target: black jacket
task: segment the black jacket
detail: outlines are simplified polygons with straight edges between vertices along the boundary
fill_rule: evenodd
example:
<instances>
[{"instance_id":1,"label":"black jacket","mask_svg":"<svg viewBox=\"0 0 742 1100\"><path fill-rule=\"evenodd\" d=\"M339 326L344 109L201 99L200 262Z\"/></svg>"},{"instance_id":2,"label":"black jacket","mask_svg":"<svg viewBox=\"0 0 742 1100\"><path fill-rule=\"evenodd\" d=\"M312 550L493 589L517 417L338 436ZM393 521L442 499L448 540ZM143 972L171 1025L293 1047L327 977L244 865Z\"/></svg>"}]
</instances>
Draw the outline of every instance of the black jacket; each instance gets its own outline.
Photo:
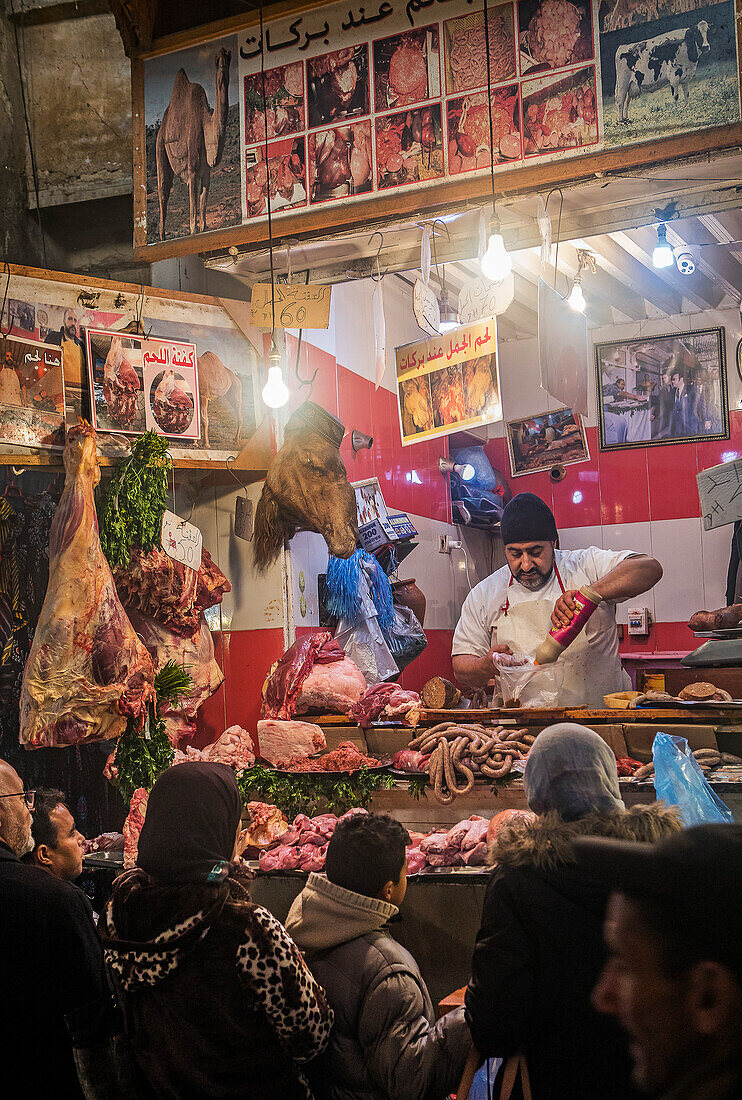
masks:
<instances>
[{"instance_id":1,"label":"black jacket","mask_svg":"<svg viewBox=\"0 0 742 1100\"><path fill-rule=\"evenodd\" d=\"M30 1098L52 1097L56 1100L79 1099L82 1095L74 1065L72 1041L81 1048L98 1042L110 1026L112 1003L104 968L102 951L94 928L91 906L82 889L57 879L44 870L21 863L9 847L0 841L0 972L2 987L0 994L0 1061L8 1073L16 1071L23 1086L14 1094Z\"/></svg>"},{"instance_id":2,"label":"black jacket","mask_svg":"<svg viewBox=\"0 0 742 1100\"><path fill-rule=\"evenodd\" d=\"M570 824L550 813L532 822L519 822L501 831L491 854L498 861L487 887L481 925L474 950L471 979L466 996L466 1015L475 1045L482 1055L507 1057L522 1051L526 1055L534 1100L617 1100L638 1095L630 1084L631 1063L626 1040L617 1023L591 1008L590 995L604 963L602 928L607 891L570 865L570 844L577 835L600 835L640 841L655 841L680 827L674 812L655 806L586 817Z\"/></svg>"}]
</instances>

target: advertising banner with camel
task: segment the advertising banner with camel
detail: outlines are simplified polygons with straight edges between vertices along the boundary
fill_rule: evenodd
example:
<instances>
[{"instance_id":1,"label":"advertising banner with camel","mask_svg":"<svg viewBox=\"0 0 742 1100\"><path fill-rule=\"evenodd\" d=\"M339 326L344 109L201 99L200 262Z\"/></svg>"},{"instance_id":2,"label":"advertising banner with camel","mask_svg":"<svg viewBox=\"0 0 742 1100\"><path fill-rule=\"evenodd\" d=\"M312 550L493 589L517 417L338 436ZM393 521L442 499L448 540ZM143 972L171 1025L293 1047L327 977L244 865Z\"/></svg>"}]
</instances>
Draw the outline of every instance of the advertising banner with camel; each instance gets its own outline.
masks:
<instances>
[{"instance_id":1,"label":"advertising banner with camel","mask_svg":"<svg viewBox=\"0 0 742 1100\"><path fill-rule=\"evenodd\" d=\"M96 421L101 454L112 457L122 452L120 436L152 429L173 438L172 453L176 462L194 459L224 463L227 455L236 455L255 430L262 415L257 397L260 361L254 344L217 300L105 282L88 285L59 279L17 275L11 268L6 306L0 319L0 327L26 343L34 341L62 361L64 374L63 409L67 428L82 418ZM93 373L92 401L88 370Z\"/></svg>"},{"instance_id":2,"label":"advertising banner with camel","mask_svg":"<svg viewBox=\"0 0 742 1100\"><path fill-rule=\"evenodd\" d=\"M342 0L283 16L267 13L263 40L253 17L245 17L244 28L220 37L201 27L202 44L168 51L165 42L133 65L134 90L141 130L134 138L145 155L135 158L136 196L147 195L136 221L135 244L163 255L206 250L223 242L264 240L269 200L279 236L310 226L313 233L366 221L378 213L416 213L490 192L490 165L500 174L499 190L525 177L548 182L550 164L612 150L616 164L648 162L629 147L652 143L651 158L663 159L657 142L720 128L720 141L735 142L729 127L741 123L735 0L512 0L487 7L487 17L468 0L372 0L361 7Z\"/></svg>"}]
</instances>

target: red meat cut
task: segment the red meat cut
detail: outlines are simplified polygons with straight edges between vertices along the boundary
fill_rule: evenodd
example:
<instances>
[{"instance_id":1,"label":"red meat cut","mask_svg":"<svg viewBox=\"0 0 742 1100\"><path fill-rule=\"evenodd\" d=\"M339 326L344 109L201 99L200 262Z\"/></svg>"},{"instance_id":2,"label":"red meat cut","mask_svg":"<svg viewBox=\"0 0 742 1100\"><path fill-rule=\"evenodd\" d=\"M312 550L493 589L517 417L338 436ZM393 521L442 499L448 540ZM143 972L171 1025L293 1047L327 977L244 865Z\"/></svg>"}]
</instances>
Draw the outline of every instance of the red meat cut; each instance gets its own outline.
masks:
<instances>
[{"instance_id":1,"label":"red meat cut","mask_svg":"<svg viewBox=\"0 0 742 1100\"><path fill-rule=\"evenodd\" d=\"M176 749L173 761L173 765L189 762L214 763L222 763L238 771L252 766L256 762L252 747L252 741L248 733L237 724L228 728L215 742L200 750L188 745L184 750Z\"/></svg>"},{"instance_id":2,"label":"red meat cut","mask_svg":"<svg viewBox=\"0 0 742 1100\"><path fill-rule=\"evenodd\" d=\"M247 806L249 817L248 833L249 843L256 847L266 848L285 835L288 829L288 823L282 812L273 805L252 800Z\"/></svg>"},{"instance_id":3,"label":"red meat cut","mask_svg":"<svg viewBox=\"0 0 742 1100\"><path fill-rule=\"evenodd\" d=\"M194 403L191 397L176 384L174 371L165 371L162 378L155 391L153 402L153 415L158 425L165 434L179 435L187 430L193 418Z\"/></svg>"},{"instance_id":4,"label":"red meat cut","mask_svg":"<svg viewBox=\"0 0 742 1100\"><path fill-rule=\"evenodd\" d=\"M316 663L305 680L296 701L296 713L301 714L313 711L325 714L330 713L346 713L360 698L366 690L367 684L365 678L353 661L344 656L342 660L328 665Z\"/></svg>"},{"instance_id":5,"label":"red meat cut","mask_svg":"<svg viewBox=\"0 0 742 1100\"><path fill-rule=\"evenodd\" d=\"M106 357L103 370L103 395L108 407L108 415L112 421L122 427L127 427L133 424L137 408L137 396L141 389L140 379L123 349L121 337L114 336Z\"/></svg>"},{"instance_id":6,"label":"red meat cut","mask_svg":"<svg viewBox=\"0 0 742 1100\"><path fill-rule=\"evenodd\" d=\"M323 630L297 640L271 668L262 688L263 703L262 707L263 717L289 720L295 712L298 699L305 681L316 664L332 664L345 661L345 655L329 631Z\"/></svg>"},{"instance_id":7,"label":"red meat cut","mask_svg":"<svg viewBox=\"0 0 742 1100\"><path fill-rule=\"evenodd\" d=\"M119 597L123 604L151 616L174 631L191 635L200 628L202 612L222 602L224 594L232 590L229 582L204 547L200 566L197 571L171 558L160 548L154 548L145 555L141 550L131 549L128 566L114 568L114 576Z\"/></svg>"},{"instance_id":8,"label":"red meat cut","mask_svg":"<svg viewBox=\"0 0 742 1100\"><path fill-rule=\"evenodd\" d=\"M357 722L362 728L381 718L388 720L392 718L400 718L408 724L415 725L418 717L417 709L420 704L420 697L416 692L404 689L395 684L381 683L368 688L348 712L350 719Z\"/></svg>"},{"instance_id":9,"label":"red meat cut","mask_svg":"<svg viewBox=\"0 0 742 1100\"><path fill-rule=\"evenodd\" d=\"M427 70L425 60L421 51L415 47L401 45L395 51L390 60L388 73L390 86L398 96L397 105L409 104L427 98Z\"/></svg>"},{"instance_id":10,"label":"red meat cut","mask_svg":"<svg viewBox=\"0 0 742 1100\"><path fill-rule=\"evenodd\" d=\"M129 813L123 825L124 847L124 868L129 869L137 865L139 836L144 823L148 799L148 793L146 789L140 788L133 792L130 804Z\"/></svg>"},{"instance_id":11,"label":"red meat cut","mask_svg":"<svg viewBox=\"0 0 742 1100\"><path fill-rule=\"evenodd\" d=\"M285 721L273 719L259 720L257 727L259 748L261 757L273 764L297 756L305 757L326 748L326 741L324 733L318 725L295 721Z\"/></svg>"},{"instance_id":12,"label":"red meat cut","mask_svg":"<svg viewBox=\"0 0 742 1100\"><path fill-rule=\"evenodd\" d=\"M192 686L188 694L179 698L176 704L160 712L164 720L167 734L174 747L191 738L196 733L196 712L203 702L216 692L224 680L224 676L215 659L213 640L205 619L201 614L198 629L192 634L178 633L149 616L129 607L127 611L131 624L146 647L158 672L170 660L185 668L192 680Z\"/></svg>"},{"instance_id":13,"label":"red meat cut","mask_svg":"<svg viewBox=\"0 0 742 1100\"><path fill-rule=\"evenodd\" d=\"M50 529L49 560L49 583L24 671L20 705L20 742L29 748L48 747L117 738L124 730L129 717L142 721L153 692L154 668L148 652L136 636L118 597L111 572L100 545L93 491L100 477L96 454L96 433L88 423L70 429L64 455L66 482Z\"/></svg>"}]
</instances>

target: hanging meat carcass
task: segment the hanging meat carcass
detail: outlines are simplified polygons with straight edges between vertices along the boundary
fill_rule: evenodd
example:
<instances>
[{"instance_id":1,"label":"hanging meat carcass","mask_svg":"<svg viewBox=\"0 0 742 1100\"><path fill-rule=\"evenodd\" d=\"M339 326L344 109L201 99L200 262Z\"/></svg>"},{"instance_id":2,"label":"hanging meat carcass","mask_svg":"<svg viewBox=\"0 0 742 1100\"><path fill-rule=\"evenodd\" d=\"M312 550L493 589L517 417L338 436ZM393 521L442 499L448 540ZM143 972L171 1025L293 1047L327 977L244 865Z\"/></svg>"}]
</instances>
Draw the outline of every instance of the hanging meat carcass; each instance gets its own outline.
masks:
<instances>
[{"instance_id":1,"label":"hanging meat carcass","mask_svg":"<svg viewBox=\"0 0 742 1100\"><path fill-rule=\"evenodd\" d=\"M191 635L200 628L203 611L221 603L224 595L231 591L231 586L206 549L202 549L202 559L199 569L195 570L169 557L162 549L155 547L147 553L131 548L128 566L114 568L114 576L119 596L124 604L156 619L176 633Z\"/></svg>"},{"instance_id":2,"label":"hanging meat carcass","mask_svg":"<svg viewBox=\"0 0 742 1100\"><path fill-rule=\"evenodd\" d=\"M141 390L140 379L123 349L121 336L114 336L104 362L103 377L103 394L108 407L108 415L113 422L121 427L127 427L133 424L136 413L138 395Z\"/></svg>"},{"instance_id":3,"label":"hanging meat carcass","mask_svg":"<svg viewBox=\"0 0 742 1100\"><path fill-rule=\"evenodd\" d=\"M28 749L117 738L124 730L129 716L141 720L154 693L154 669L150 656L133 629L119 600L109 566L101 550L93 491L100 477L96 454L96 435L91 425L85 423L70 430L64 453L66 482L50 531L48 587L24 673L20 705L20 740Z\"/></svg>"},{"instance_id":4,"label":"hanging meat carcass","mask_svg":"<svg viewBox=\"0 0 742 1100\"><path fill-rule=\"evenodd\" d=\"M323 535L330 552L336 557L349 558L355 551L358 538L356 499L339 452L345 429L337 418L311 401L307 401L288 418L284 443L270 464L255 517L254 558L259 571L265 570L278 556L284 543L300 530L314 531Z\"/></svg>"},{"instance_id":5,"label":"hanging meat carcass","mask_svg":"<svg viewBox=\"0 0 742 1100\"><path fill-rule=\"evenodd\" d=\"M224 680L224 676L215 659L213 639L202 614L198 628L192 635L176 632L156 619L128 606L127 613L134 628L150 654L157 672L170 660L185 668L192 680L192 685L187 695L179 697L176 704L160 711L170 743L177 748L182 742L190 740L196 731L196 711L220 686Z\"/></svg>"},{"instance_id":6,"label":"hanging meat carcass","mask_svg":"<svg viewBox=\"0 0 742 1100\"><path fill-rule=\"evenodd\" d=\"M187 430L193 418L194 406L193 400L188 393L178 386L173 371L165 371L162 378L155 390L153 402L153 415L162 432L169 435L179 435Z\"/></svg>"}]
</instances>

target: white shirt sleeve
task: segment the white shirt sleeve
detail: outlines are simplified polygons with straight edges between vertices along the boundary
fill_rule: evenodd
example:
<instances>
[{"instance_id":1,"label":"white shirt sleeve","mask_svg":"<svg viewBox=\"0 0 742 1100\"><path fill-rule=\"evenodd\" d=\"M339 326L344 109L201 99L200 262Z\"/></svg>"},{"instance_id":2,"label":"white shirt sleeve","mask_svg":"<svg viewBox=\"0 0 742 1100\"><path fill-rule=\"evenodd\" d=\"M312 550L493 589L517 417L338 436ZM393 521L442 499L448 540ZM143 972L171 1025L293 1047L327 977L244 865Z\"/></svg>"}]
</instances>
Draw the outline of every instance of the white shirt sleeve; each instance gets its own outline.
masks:
<instances>
[{"instance_id":1,"label":"white shirt sleeve","mask_svg":"<svg viewBox=\"0 0 742 1100\"><path fill-rule=\"evenodd\" d=\"M585 553L585 558L581 565L591 584L596 583L624 561L632 557L639 556L638 552L631 550L615 551L602 549L595 547L590 547ZM621 600L609 602L624 602Z\"/></svg>"},{"instance_id":2,"label":"white shirt sleeve","mask_svg":"<svg viewBox=\"0 0 742 1100\"><path fill-rule=\"evenodd\" d=\"M491 630L489 612L482 585L477 585L466 598L454 634L452 648L452 655L472 655L478 657L485 657L491 648L490 642Z\"/></svg>"}]
</instances>

